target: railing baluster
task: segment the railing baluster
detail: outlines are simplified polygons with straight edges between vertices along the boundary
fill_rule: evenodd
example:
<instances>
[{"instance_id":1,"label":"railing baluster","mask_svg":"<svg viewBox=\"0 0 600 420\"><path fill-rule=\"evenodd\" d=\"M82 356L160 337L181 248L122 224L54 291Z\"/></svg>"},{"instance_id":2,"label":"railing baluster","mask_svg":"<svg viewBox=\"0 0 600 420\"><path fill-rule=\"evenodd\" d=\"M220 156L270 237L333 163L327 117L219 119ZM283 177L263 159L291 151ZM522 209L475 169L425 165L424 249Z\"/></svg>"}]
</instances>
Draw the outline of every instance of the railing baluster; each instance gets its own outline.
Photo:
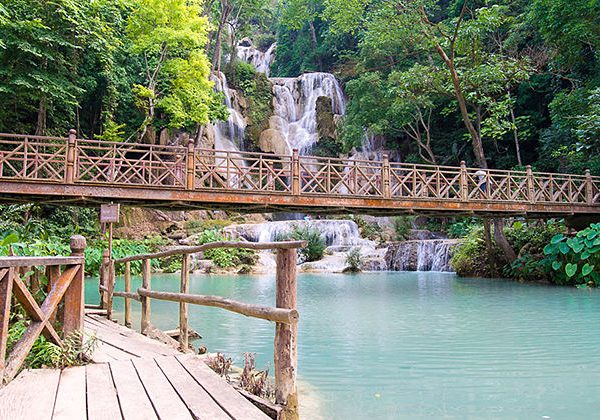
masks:
<instances>
[{"instance_id":1,"label":"railing baluster","mask_svg":"<svg viewBox=\"0 0 600 420\"><path fill-rule=\"evenodd\" d=\"M185 183L186 189L191 190L195 189L195 153L194 140L190 138L187 145L186 164L186 179Z\"/></svg>"},{"instance_id":2,"label":"railing baluster","mask_svg":"<svg viewBox=\"0 0 600 420\"><path fill-rule=\"evenodd\" d=\"M301 185L300 178L300 169L299 154L298 149L293 149L292 155L291 168L292 173L291 174L292 194L297 196L300 195L300 188L301 190L300 183Z\"/></svg>"},{"instance_id":3,"label":"railing baluster","mask_svg":"<svg viewBox=\"0 0 600 420\"><path fill-rule=\"evenodd\" d=\"M593 205L594 198L593 193L593 182L590 170L586 168L585 173L585 188L586 204L589 205Z\"/></svg>"},{"instance_id":4,"label":"railing baluster","mask_svg":"<svg viewBox=\"0 0 600 420\"><path fill-rule=\"evenodd\" d=\"M72 128L69 132L66 150L66 154L65 158L66 160L65 179L65 183L70 184L74 182L75 163L76 149L76 130Z\"/></svg>"}]
</instances>

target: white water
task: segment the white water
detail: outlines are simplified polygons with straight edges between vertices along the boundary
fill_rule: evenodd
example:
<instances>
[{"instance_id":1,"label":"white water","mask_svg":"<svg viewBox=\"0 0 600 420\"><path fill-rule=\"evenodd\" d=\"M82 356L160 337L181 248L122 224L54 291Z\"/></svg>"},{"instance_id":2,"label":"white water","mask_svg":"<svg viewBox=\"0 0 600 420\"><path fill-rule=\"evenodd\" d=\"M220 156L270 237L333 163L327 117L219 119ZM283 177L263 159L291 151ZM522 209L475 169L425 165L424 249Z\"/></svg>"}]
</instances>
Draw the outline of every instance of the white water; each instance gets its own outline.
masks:
<instances>
[{"instance_id":1,"label":"white water","mask_svg":"<svg viewBox=\"0 0 600 420\"><path fill-rule=\"evenodd\" d=\"M395 271L452 271L450 265L451 253L453 248L458 243L453 240L435 239L433 240L413 240L391 244L389 247L385 257L388 269Z\"/></svg>"},{"instance_id":2,"label":"white water","mask_svg":"<svg viewBox=\"0 0 600 420\"><path fill-rule=\"evenodd\" d=\"M264 52L260 51L252 45L244 46L239 44L236 48L237 57L243 61L251 64L255 67L257 71L263 73L268 77L270 72L270 67L275 57L276 42L274 43Z\"/></svg>"},{"instance_id":3,"label":"white water","mask_svg":"<svg viewBox=\"0 0 600 420\"><path fill-rule=\"evenodd\" d=\"M223 121L213 125L215 137L215 149L220 150L238 151L242 149L242 143L246 126L246 122L240 111L234 103L233 99L234 91L228 87L226 76L221 72L216 72L211 75L211 80L215 81L215 89L223 93L225 100L225 104L229 112L229 117L227 121Z\"/></svg>"},{"instance_id":4,"label":"white water","mask_svg":"<svg viewBox=\"0 0 600 420\"><path fill-rule=\"evenodd\" d=\"M296 78L272 78L274 98L274 112L284 123L277 127L272 127L280 130L290 149L298 149L301 154L309 154L318 140L316 106L318 97L327 97L331 99L333 113L342 116L345 112L345 100L343 92L335 77L329 73L306 73Z\"/></svg>"}]
</instances>

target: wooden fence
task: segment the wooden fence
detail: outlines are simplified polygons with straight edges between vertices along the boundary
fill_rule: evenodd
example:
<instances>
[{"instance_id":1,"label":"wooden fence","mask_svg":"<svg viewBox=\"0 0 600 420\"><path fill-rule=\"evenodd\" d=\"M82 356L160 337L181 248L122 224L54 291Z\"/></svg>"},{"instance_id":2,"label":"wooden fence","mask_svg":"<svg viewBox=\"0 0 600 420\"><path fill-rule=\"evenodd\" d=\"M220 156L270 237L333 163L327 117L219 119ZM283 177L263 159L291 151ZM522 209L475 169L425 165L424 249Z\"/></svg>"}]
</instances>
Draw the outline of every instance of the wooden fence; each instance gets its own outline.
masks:
<instances>
[{"instance_id":1,"label":"wooden fence","mask_svg":"<svg viewBox=\"0 0 600 420\"><path fill-rule=\"evenodd\" d=\"M185 146L164 146L77 139L73 129L67 138L0 134L0 180L90 186L141 187L191 191L223 191L266 194L277 196L372 198L395 200L449 201L461 203L515 203L538 204L569 204L583 206L594 206L600 204L600 177L593 176L587 171L585 175L558 174L535 172L528 166L525 171L485 170L465 167L464 161L459 167L410 164L392 162L384 155L380 161L302 156L295 149L291 155L281 156L269 154L195 148L191 141Z\"/></svg>"},{"instance_id":2,"label":"wooden fence","mask_svg":"<svg viewBox=\"0 0 600 420\"><path fill-rule=\"evenodd\" d=\"M106 253L103 260L100 289L109 320L112 316L112 303L114 297L125 298L124 320L125 326L131 326L131 299L141 302L141 333L146 334L156 331L151 322L151 299L179 302L179 342L181 350L186 351L189 347L188 304L217 307L247 316L275 322L274 368L275 374L275 391L276 403L283 407L283 419L298 419L298 399L296 383L297 369L297 326L299 315L296 309L296 277L297 249L306 245L302 240L272 243L216 242L198 246L180 247L150 254L137 255L113 260ZM258 250L276 249L276 308L248 304L218 296L189 294L190 254L196 253L217 248L242 248ZM179 293L152 290L151 281L151 260L181 255L182 263ZM133 261L142 261L142 287L133 292L131 290L131 265ZM115 264L124 264L124 291L115 290Z\"/></svg>"},{"instance_id":3,"label":"wooden fence","mask_svg":"<svg viewBox=\"0 0 600 420\"><path fill-rule=\"evenodd\" d=\"M62 347L64 337L72 331L82 331L84 311L84 253L86 242L84 236L72 236L70 244L72 253L71 257L0 257L0 375L3 382L7 382L15 377L36 340L42 334L49 340ZM9 332L9 322L13 297L22 307L30 321L24 334L14 345L8 355L6 355ZM40 281L44 274L48 282L45 291ZM39 303L40 293L46 297ZM62 324L62 335L57 329ZM65 303L59 307L60 302Z\"/></svg>"}]
</instances>

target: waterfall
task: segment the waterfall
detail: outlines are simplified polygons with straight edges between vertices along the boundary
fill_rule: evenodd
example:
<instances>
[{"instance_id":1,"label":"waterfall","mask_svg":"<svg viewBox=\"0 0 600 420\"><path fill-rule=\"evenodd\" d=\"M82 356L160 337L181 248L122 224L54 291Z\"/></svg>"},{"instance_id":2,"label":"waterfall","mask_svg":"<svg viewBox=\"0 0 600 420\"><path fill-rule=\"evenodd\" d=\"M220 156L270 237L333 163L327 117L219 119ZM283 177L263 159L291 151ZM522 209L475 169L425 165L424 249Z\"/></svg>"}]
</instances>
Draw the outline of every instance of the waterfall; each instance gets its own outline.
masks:
<instances>
[{"instance_id":1,"label":"waterfall","mask_svg":"<svg viewBox=\"0 0 600 420\"><path fill-rule=\"evenodd\" d=\"M274 113L283 123L278 127L272 127L279 129L284 137L290 149L298 149L302 155L310 153L318 139L317 126L316 104L319 97L327 97L331 99L333 113L342 116L345 112L345 100L342 89L334 76L329 73L315 72L317 73L306 73L296 78L272 78L274 98Z\"/></svg>"},{"instance_id":2,"label":"waterfall","mask_svg":"<svg viewBox=\"0 0 600 420\"><path fill-rule=\"evenodd\" d=\"M226 121L222 121L213 125L215 137L215 149L220 150L237 151L241 150L246 126L245 120L240 111L233 100L234 90L228 87L226 76L221 72L217 72L210 75L215 84L215 89L223 93L225 100L225 104L229 112L229 116Z\"/></svg>"},{"instance_id":3,"label":"waterfall","mask_svg":"<svg viewBox=\"0 0 600 420\"><path fill-rule=\"evenodd\" d=\"M355 222L348 220L291 220L289 221L282 221L253 224L242 224L229 227L224 229L234 237L242 238L251 242L272 242L288 235L297 227L302 229L307 227L318 230L325 240L327 247L352 247L371 243L361 238L358 226Z\"/></svg>"},{"instance_id":4,"label":"waterfall","mask_svg":"<svg viewBox=\"0 0 600 420\"><path fill-rule=\"evenodd\" d=\"M276 47L276 43L274 43L264 52L257 49L250 43L246 42L236 47L236 53L238 58L243 61L251 64L255 67L257 71L263 73L268 77L270 72L270 66L274 58L274 54Z\"/></svg>"},{"instance_id":5,"label":"waterfall","mask_svg":"<svg viewBox=\"0 0 600 420\"><path fill-rule=\"evenodd\" d=\"M393 271L451 271L450 262L452 250L458 243L456 240L440 239L432 240L412 240L390 244L386 253L385 258L388 268Z\"/></svg>"}]
</instances>

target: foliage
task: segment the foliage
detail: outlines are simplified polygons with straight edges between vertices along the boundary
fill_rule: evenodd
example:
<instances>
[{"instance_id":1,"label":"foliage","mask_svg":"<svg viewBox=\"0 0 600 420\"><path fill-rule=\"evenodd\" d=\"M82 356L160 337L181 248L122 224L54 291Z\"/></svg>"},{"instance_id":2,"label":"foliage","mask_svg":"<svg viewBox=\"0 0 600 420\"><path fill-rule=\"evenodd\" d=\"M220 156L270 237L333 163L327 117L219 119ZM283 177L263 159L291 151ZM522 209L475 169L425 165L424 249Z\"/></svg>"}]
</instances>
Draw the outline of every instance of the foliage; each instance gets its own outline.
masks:
<instances>
[{"instance_id":1,"label":"foliage","mask_svg":"<svg viewBox=\"0 0 600 420\"><path fill-rule=\"evenodd\" d=\"M307 245L304 247L299 249L299 254L301 262L310 262L319 260L323 258L326 245L325 237L323 237L318 229L312 228L307 225L302 227L295 225L292 231L289 239L306 241Z\"/></svg>"},{"instance_id":2,"label":"foliage","mask_svg":"<svg viewBox=\"0 0 600 420\"><path fill-rule=\"evenodd\" d=\"M218 353L213 357L209 357L207 360L207 364L211 369L222 377L229 381L229 372L231 368L233 361L231 358L226 358L222 353Z\"/></svg>"},{"instance_id":3,"label":"foliage","mask_svg":"<svg viewBox=\"0 0 600 420\"><path fill-rule=\"evenodd\" d=\"M203 252L204 257L214 262L217 267L224 268L239 267L244 270L244 266L251 266L255 264L257 260L256 254L253 250L241 248L215 248ZM198 244L203 244L228 240L222 232L216 229L209 229L202 232L198 238Z\"/></svg>"},{"instance_id":4,"label":"foliage","mask_svg":"<svg viewBox=\"0 0 600 420\"><path fill-rule=\"evenodd\" d=\"M409 216L397 216L393 218L393 225L396 236L395 240L399 241L409 240L410 231L413 226L413 217Z\"/></svg>"},{"instance_id":5,"label":"foliage","mask_svg":"<svg viewBox=\"0 0 600 420\"><path fill-rule=\"evenodd\" d=\"M465 219L460 219L449 224L446 229L447 234L451 238L463 238L468 234L470 230L473 225L477 224L476 220L472 218L463 218Z\"/></svg>"},{"instance_id":6,"label":"foliage","mask_svg":"<svg viewBox=\"0 0 600 420\"><path fill-rule=\"evenodd\" d=\"M345 261L347 266L347 271L354 272L360 272L363 264L363 257L361 251L359 247L353 247L347 252Z\"/></svg>"},{"instance_id":7,"label":"foliage","mask_svg":"<svg viewBox=\"0 0 600 420\"><path fill-rule=\"evenodd\" d=\"M485 268L486 262L484 257L485 253L485 245L483 237L483 227L476 227L471 229L467 236L463 239L458 247L457 246L451 259L450 264L454 271L460 276L485 276L486 270Z\"/></svg>"},{"instance_id":8,"label":"foliage","mask_svg":"<svg viewBox=\"0 0 600 420\"><path fill-rule=\"evenodd\" d=\"M73 331L66 336L63 340L63 348L49 341L42 334L37 338L26 358L23 367L31 369L42 368L62 368L82 365L85 361L85 359L90 357L94 350L97 342L95 336L86 337L81 331ZM11 324L9 330L7 346L9 352L26 331L27 327L26 323L22 319Z\"/></svg>"},{"instance_id":9,"label":"foliage","mask_svg":"<svg viewBox=\"0 0 600 420\"><path fill-rule=\"evenodd\" d=\"M587 228L578 232L574 237L568 237L561 233L555 235L543 250L546 257L544 262L548 271L551 272L553 280L558 284L565 285L589 284L595 286L600 284L600 250L600 224L592 224Z\"/></svg>"}]
</instances>

